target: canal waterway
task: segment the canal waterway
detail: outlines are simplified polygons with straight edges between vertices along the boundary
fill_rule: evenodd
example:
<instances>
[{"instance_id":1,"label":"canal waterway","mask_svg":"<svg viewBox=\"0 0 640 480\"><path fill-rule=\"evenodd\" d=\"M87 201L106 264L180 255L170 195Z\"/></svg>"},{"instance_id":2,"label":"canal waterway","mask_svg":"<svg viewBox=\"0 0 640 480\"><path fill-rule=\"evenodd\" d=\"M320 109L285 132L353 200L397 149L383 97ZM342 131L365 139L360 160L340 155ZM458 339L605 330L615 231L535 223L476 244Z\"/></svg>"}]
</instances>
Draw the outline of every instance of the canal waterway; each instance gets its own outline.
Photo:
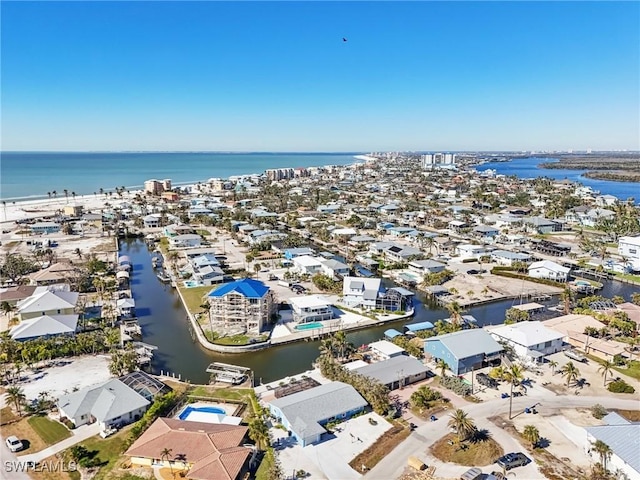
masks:
<instances>
[{"instance_id":1,"label":"canal waterway","mask_svg":"<svg viewBox=\"0 0 640 480\"><path fill-rule=\"evenodd\" d=\"M637 182L624 182L593 179L582 176L589 170L557 169L549 169L541 168L537 165L547 162L556 162L558 159L548 158L533 158L519 158L506 162L489 162L477 167L477 171L484 171L488 169L495 170L497 174L508 175L506 176L514 175L520 178L527 178L546 177L558 180L562 180L566 179L580 183L604 194L614 195L621 200L626 200L630 197L634 198L636 203L640 202L639 194L640 186Z\"/></svg>"},{"instance_id":2,"label":"canal waterway","mask_svg":"<svg viewBox=\"0 0 640 480\"><path fill-rule=\"evenodd\" d=\"M121 240L120 254L129 256L133 265L131 285L144 342L157 346L152 365L153 372L168 371L194 383L207 383L210 376L204 371L210 362L216 361L236 364L252 368L256 381L268 382L308 370L318 355L320 342L316 341L294 343L249 353L235 354L219 354L203 349L191 333L191 325L178 295L174 289L158 280L151 264L151 255L142 239ZM401 330L405 324L426 321L434 322L449 316L443 308L428 304L423 296L417 295L416 312L413 319L394 322L348 334L347 339L357 346L381 339L384 331L390 328ZM503 323L505 311L518 301L506 300L472 308L467 312L477 318L479 326ZM608 282L602 292L604 296L622 295L627 299L639 288L617 282Z\"/></svg>"}]
</instances>

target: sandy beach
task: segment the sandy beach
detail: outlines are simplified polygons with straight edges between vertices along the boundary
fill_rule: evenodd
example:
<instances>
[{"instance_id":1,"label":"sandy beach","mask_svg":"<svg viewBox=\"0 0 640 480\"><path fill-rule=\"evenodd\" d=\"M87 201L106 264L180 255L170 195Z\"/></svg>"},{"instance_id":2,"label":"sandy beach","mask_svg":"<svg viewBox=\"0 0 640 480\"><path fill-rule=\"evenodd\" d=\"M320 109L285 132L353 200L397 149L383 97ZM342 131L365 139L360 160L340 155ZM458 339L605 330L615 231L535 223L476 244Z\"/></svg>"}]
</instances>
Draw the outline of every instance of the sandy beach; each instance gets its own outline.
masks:
<instances>
[{"instance_id":1,"label":"sandy beach","mask_svg":"<svg viewBox=\"0 0 640 480\"><path fill-rule=\"evenodd\" d=\"M93 195L94 194L66 198L62 197L11 202L7 201L3 201L0 216L2 224L25 219L54 215L66 206L78 205L83 206L84 213L97 211L104 208L105 203L109 203L113 206L117 206L123 203L131 201L137 193L143 193L142 189L133 191L125 192L121 196Z\"/></svg>"}]
</instances>

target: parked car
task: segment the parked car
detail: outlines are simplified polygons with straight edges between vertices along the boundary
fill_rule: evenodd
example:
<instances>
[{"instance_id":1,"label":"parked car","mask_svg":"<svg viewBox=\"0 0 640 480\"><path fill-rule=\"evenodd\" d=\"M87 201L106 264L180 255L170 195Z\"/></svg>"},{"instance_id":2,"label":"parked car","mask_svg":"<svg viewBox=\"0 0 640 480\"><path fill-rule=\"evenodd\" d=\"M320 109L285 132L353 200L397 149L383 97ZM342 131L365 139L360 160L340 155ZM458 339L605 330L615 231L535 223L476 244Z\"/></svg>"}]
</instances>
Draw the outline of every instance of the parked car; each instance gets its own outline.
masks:
<instances>
[{"instance_id":1,"label":"parked car","mask_svg":"<svg viewBox=\"0 0 640 480\"><path fill-rule=\"evenodd\" d=\"M6 438L6 444L10 451L13 452L17 452L23 449L24 447L23 443L15 436L10 436Z\"/></svg>"},{"instance_id":2,"label":"parked car","mask_svg":"<svg viewBox=\"0 0 640 480\"><path fill-rule=\"evenodd\" d=\"M585 363L588 361L586 357L580 353L574 350L570 349L571 350L565 350L564 355L567 357L580 362Z\"/></svg>"},{"instance_id":3,"label":"parked car","mask_svg":"<svg viewBox=\"0 0 640 480\"><path fill-rule=\"evenodd\" d=\"M509 470L516 467L527 465L531 460L527 456L520 452L515 453L509 453L499 458L496 462L499 466L504 468L505 470Z\"/></svg>"}]
</instances>

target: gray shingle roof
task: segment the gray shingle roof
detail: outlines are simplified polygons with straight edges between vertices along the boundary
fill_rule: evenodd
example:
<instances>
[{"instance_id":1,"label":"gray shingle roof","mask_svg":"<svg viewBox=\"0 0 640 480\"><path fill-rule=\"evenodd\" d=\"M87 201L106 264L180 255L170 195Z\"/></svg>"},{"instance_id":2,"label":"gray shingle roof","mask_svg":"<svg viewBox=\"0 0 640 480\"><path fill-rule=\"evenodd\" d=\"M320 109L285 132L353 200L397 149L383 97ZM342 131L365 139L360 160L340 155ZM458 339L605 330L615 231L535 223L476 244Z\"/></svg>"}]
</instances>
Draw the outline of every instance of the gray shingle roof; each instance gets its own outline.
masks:
<instances>
[{"instance_id":1,"label":"gray shingle roof","mask_svg":"<svg viewBox=\"0 0 640 480\"><path fill-rule=\"evenodd\" d=\"M350 385L340 382L332 382L271 401L272 406L279 408L292 425L294 431L301 436L307 437L324 433L325 429L317 422L339 415L348 411L366 407L367 403L361 395Z\"/></svg>"},{"instance_id":2,"label":"gray shingle roof","mask_svg":"<svg viewBox=\"0 0 640 480\"><path fill-rule=\"evenodd\" d=\"M20 324L12 328L10 334L13 339L18 340L44 336L49 336L65 334L71 334L75 332L77 326L78 318L77 314L71 315L46 315L22 321Z\"/></svg>"},{"instance_id":3,"label":"gray shingle roof","mask_svg":"<svg viewBox=\"0 0 640 480\"><path fill-rule=\"evenodd\" d=\"M482 353L489 354L496 353L502 351L503 347L491 337L489 333L482 329L469 329L426 339L426 342L439 341L458 359L468 358Z\"/></svg>"}]
</instances>

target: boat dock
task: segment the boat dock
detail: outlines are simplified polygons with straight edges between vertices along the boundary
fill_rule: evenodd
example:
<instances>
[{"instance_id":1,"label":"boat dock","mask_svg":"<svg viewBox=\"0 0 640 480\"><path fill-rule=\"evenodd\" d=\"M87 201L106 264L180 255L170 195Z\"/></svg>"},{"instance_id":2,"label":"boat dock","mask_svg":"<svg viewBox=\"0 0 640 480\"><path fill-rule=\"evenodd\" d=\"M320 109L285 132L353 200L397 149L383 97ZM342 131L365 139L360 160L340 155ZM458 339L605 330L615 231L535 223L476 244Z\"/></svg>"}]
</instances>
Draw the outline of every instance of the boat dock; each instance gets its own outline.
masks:
<instances>
[{"instance_id":1,"label":"boat dock","mask_svg":"<svg viewBox=\"0 0 640 480\"><path fill-rule=\"evenodd\" d=\"M212 374L217 382L218 381L228 383L235 385L241 384L245 381L251 372L251 368L218 362L214 362L207 367L206 372Z\"/></svg>"}]
</instances>

